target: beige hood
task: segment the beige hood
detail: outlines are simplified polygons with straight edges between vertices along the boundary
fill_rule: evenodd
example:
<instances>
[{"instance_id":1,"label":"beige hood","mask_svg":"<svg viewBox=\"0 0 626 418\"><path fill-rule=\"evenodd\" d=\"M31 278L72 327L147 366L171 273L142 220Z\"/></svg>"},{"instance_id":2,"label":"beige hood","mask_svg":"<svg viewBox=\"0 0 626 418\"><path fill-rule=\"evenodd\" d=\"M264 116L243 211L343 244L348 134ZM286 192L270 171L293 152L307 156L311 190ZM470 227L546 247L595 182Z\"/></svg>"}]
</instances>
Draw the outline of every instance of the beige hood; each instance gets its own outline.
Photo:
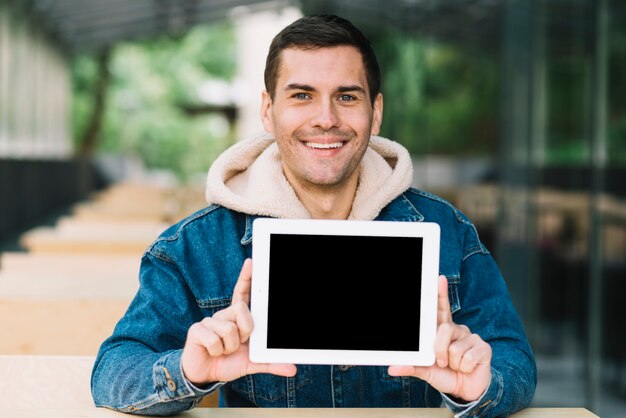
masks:
<instances>
[{"instance_id":1,"label":"beige hood","mask_svg":"<svg viewBox=\"0 0 626 418\"><path fill-rule=\"evenodd\" d=\"M239 212L270 217L307 219L311 216L298 199L294 191L283 174L278 148L273 137L268 134L262 134L255 137L236 143L219 156L209 169L206 191L207 204L218 204ZM411 186L413 173L410 155L404 147L397 143L381 137L372 136L367 150L362 161L358 188L349 219L360 220L372 220L392 200Z\"/></svg>"}]
</instances>

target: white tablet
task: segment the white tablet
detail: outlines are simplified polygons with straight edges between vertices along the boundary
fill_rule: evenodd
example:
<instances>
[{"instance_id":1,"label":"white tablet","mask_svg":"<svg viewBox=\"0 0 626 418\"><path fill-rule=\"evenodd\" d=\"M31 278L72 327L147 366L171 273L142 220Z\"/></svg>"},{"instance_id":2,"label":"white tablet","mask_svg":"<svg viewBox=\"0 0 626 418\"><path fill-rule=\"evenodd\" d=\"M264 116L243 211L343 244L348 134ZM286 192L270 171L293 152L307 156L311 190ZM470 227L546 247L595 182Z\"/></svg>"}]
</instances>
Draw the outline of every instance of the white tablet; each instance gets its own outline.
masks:
<instances>
[{"instance_id":1,"label":"white tablet","mask_svg":"<svg viewBox=\"0 0 626 418\"><path fill-rule=\"evenodd\" d=\"M430 365L434 363L434 339L436 330L437 292L440 238L439 226L435 223L363 221L255 219L253 226L253 266L251 304L254 328L250 341L250 358L252 362L275 363L365 365Z\"/></svg>"}]
</instances>

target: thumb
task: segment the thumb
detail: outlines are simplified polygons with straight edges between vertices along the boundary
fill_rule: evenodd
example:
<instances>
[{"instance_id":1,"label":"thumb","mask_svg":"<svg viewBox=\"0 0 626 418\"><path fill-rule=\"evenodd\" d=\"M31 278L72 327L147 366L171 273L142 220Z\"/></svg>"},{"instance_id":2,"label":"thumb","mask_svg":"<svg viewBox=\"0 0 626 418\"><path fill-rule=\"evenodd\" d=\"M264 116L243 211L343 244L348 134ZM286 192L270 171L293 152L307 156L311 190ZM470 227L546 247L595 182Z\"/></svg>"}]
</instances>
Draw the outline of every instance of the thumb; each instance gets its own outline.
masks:
<instances>
[{"instance_id":1,"label":"thumb","mask_svg":"<svg viewBox=\"0 0 626 418\"><path fill-rule=\"evenodd\" d=\"M414 366L389 366L388 371L389 376L395 376L399 377L404 376L408 376L415 377L427 382L431 379L432 367Z\"/></svg>"},{"instance_id":2,"label":"thumb","mask_svg":"<svg viewBox=\"0 0 626 418\"><path fill-rule=\"evenodd\" d=\"M292 377L296 375L297 371L297 367L293 364L271 363L254 363L250 362L248 366L247 374L267 373L279 376L288 377Z\"/></svg>"}]
</instances>

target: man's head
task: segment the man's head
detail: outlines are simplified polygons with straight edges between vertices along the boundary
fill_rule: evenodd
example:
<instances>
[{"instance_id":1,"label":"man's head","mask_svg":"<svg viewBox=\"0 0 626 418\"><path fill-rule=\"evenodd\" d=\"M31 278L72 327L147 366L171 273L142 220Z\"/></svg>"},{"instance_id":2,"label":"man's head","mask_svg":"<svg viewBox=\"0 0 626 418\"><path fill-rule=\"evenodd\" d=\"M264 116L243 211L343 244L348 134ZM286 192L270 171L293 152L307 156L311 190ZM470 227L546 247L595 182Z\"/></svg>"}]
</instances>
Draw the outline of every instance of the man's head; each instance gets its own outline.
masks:
<instances>
[{"instance_id":1,"label":"man's head","mask_svg":"<svg viewBox=\"0 0 626 418\"><path fill-rule=\"evenodd\" d=\"M266 72L267 90L262 93L261 117L265 130L275 136L285 177L301 200L311 198L307 207L313 216L347 218L358 183L360 163L367 149L371 135L378 135L382 121L383 98L380 92L378 66L367 41L359 31L343 19L332 16L318 16L298 20L278 35L272 44ZM329 205L322 214L311 208L323 201ZM334 199L344 200L344 204L338 205ZM367 51L368 59L364 58L363 50ZM319 198L322 193L326 198Z\"/></svg>"},{"instance_id":2,"label":"man's head","mask_svg":"<svg viewBox=\"0 0 626 418\"><path fill-rule=\"evenodd\" d=\"M361 32L348 21L335 15L317 15L300 18L282 30L272 41L267 57L264 77L266 90L272 98L274 98L281 62L281 51L290 48L306 50L342 46L351 46L357 49L361 55L366 73L370 98L373 103L380 90L381 77L378 62L374 52L368 40Z\"/></svg>"}]
</instances>

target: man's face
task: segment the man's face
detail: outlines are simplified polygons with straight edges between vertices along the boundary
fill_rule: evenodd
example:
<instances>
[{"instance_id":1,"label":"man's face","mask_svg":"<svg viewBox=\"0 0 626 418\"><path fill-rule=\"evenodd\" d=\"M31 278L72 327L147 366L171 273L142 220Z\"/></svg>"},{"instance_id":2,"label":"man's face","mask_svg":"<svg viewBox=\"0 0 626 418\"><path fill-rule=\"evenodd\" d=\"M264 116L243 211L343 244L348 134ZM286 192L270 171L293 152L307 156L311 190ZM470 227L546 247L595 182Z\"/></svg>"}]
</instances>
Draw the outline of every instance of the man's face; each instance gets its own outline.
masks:
<instances>
[{"instance_id":1,"label":"man's face","mask_svg":"<svg viewBox=\"0 0 626 418\"><path fill-rule=\"evenodd\" d=\"M365 70L360 53L356 48L349 46L303 50L291 48L282 51L278 78L273 101L268 92L264 92L261 114L265 130L275 135L280 152L285 175L292 185L308 188L341 186L358 177L357 168L366 149L371 134L378 134L382 118L382 94L377 96L373 105L369 93Z\"/></svg>"}]
</instances>

